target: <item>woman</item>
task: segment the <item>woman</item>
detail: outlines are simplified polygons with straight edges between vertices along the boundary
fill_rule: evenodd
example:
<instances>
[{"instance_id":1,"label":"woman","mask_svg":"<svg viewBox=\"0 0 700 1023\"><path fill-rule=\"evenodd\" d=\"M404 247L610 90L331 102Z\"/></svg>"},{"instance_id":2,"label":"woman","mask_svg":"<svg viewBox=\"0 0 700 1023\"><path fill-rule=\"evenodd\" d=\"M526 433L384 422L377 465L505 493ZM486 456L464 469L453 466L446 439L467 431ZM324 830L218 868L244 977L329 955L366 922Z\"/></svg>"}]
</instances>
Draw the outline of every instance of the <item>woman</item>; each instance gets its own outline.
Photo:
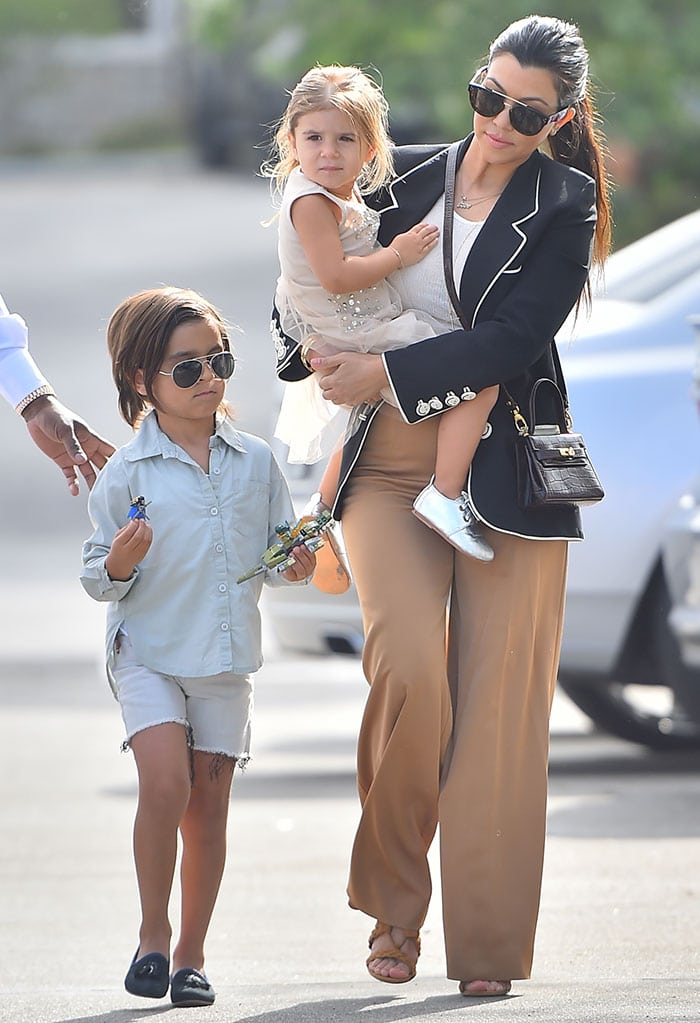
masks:
<instances>
[{"instance_id":1,"label":"woman","mask_svg":"<svg viewBox=\"0 0 700 1023\"><path fill-rule=\"evenodd\" d=\"M378 980L397 984L414 978L420 949L418 936L432 891L426 855L439 821L447 972L466 996L506 995L513 979L529 978L540 892L545 828L549 716L556 679L563 612L568 541L583 538L577 508L521 511L516 500L512 399L525 411L533 381L557 375L553 337L587 288L591 261L602 263L609 245L609 213L604 172L587 89L588 55L575 25L535 15L510 25L491 45L487 66L472 79L468 93L474 112L473 132L461 143L456 170L453 261L460 304L470 329L463 329L449 302L439 250L391 278L407 305L442 319L444 334L380 356L350 353L310 360L329 401L360 406L391 385L399 408L365 405L357 414L366 418L347 445L335 515L340 516L362 609L365 632L364 666L370 689L358 744L358 780L363 810L351 857L349 903L379 921L370 938L369 972ZM496 383L501 389L465 484L464 505L477 517L496 556L490 565L459 555L412 513L413 496L431 477L438 417L455 395L465 400ZM442 225L447 149L442 146L417 146L395 151L397 180L373 201L382 214L380 243L420 221ZM295 347L277 336L280 376L294 380L306 372Z\"/></svg>"}]
</instances>

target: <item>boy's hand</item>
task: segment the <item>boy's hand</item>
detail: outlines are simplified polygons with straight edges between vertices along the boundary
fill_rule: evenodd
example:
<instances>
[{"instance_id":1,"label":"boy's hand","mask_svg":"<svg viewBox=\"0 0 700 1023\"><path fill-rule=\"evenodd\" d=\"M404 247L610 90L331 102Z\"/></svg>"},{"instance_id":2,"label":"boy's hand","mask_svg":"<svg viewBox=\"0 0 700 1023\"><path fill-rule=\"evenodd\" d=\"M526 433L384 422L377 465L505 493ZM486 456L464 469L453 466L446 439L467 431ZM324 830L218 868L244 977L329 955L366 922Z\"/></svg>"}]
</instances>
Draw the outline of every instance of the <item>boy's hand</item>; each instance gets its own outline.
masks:
<instances>
[{"instance_id":1,"label":"boy's hand","mask_svg":"<svg viewBox=\"0 0 700 1023\"><path fill-rule=\"evenodd\" d=\"M112 580L125 581L129 579L135 567L143 560L151 545L153 535L151 526L143 519L132 519L118 531L113 540L110 551L105 561L105 569Z\"/></svg>"},{"instance_id":2,"label":"boy's hand","mask_svg":"<svg viewBox=\"0 0 700 1023\"><path fill-rule=\"evenodd\" d=\"M430 224L422 223L415 226L408 231L395 237L389 247L395 249L400 255L404 267L414 265L423 259L435 246L439 239L439 227Z\"/></svg>"},{"instance_id":3,"label":"boy's hand","mask_svg":"<svg viewBox=\"0 0 700 1023\"><path fill-rule=\"evenodd\" d=\"M281 573L284 578L291 582L298 582L303 580L312 575L316 565L316 558L315 554L311 552L305 544L301 544L293 548L291 555L294 559L294 563Z\"/></svg>"}]
</instances>

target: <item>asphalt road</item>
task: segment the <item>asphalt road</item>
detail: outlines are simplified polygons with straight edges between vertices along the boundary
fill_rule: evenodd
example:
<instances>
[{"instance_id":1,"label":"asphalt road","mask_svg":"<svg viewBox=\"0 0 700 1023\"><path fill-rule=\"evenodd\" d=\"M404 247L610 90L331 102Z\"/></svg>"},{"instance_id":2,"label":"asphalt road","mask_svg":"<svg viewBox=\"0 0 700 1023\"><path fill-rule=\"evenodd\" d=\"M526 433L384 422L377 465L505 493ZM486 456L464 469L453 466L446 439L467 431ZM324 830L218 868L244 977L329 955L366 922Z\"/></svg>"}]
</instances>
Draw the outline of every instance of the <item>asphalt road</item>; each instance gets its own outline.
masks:
<instances>
[{"instance_id":1,"label":"asphalt road","mask_svg":"<svg viewBox=\"0 0 700 1023\"><path fill-rule=\"evenodd\" d=\"M207 967L219 995L214 1007L200 1012L209 1020L269 1023L320 1021L555 1020L559 1023L673 1023L700 1019L700 756L660 756L591 732L586 721L562 696L555 701L547 856L534 975L506 1000L466 1002L444 978L438 890L426 922L418 980L408 987L382 986L368 978L363 965L371 922L347 909L344 892L348 854L358 811L353 779L354 743L365 687L357 661L323 658L290 661L282 657L267 634L267 662L257 679L254 761L234 785L228 868L211 931ZM119 752L121 719L105 684L101 659L102 609L85 596L76 581L82 539L88 530L83 498L68 498L60 476L26 441L23 424L0 406L0 715L3 739L0 778L0 1021L15 1023L122 1023L158 1017L170 1004L135 1001L121 985L136 944L137 912L129 843L136 787L132 760ZM33 351L65 400L118 442L129 434L118 419L105 352L104 325L114 305L129 292L161 282L187 284L204 292L245 329L237 343L241 366L230 391L246 428L266 433L272 372L266 318L275 270L274 236L259 224L269 211L265 182L202 173L178 158L0 166L0 289L31 324Z\"/></svg>"}]
</instances>

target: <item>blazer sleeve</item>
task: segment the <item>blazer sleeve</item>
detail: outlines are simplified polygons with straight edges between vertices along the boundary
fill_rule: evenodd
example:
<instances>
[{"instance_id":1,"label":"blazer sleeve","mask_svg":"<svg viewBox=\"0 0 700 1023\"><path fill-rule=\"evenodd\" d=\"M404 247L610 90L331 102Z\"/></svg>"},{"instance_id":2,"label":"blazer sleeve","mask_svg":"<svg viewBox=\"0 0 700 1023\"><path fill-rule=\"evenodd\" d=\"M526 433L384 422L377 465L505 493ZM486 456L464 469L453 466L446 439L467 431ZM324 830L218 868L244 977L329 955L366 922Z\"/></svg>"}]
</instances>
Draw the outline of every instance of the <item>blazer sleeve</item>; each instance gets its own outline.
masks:
<instances>
[{"instance_id":1,"label":"blazer sleeve","mask_svg":"<svg viewBox=\"0 0 700 1023\"><path fill-rule=\"evenodd\" d=\"M470 330L459 329L404 348L386 352L383 357L391 386L405 420L414 423L428 416L417 411L417 406L433 395L470 395L491 385L505 383L522 375L546 350L581 294L589 272L591 248L596 219L595 184L592 179L579 175L568 184L578 183L578 190L559 205L530 251L519 265L509 266L483 295L474 313ZM469 260L462 283L462 295L469 289Z\"/></svg>"}]
</instances>

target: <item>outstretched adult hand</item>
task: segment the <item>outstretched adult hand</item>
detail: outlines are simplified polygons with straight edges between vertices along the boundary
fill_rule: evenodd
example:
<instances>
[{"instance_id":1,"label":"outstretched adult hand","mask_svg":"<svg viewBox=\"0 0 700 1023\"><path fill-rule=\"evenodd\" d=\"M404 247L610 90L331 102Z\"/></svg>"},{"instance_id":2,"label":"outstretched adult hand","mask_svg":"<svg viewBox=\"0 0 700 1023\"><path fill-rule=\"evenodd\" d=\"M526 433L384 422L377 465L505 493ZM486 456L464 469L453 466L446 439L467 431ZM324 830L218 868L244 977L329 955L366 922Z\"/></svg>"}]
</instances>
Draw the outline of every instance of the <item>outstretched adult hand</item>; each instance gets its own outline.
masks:
<instances>
[{"instance_id":1,"label":"outstretched adult hand","mask_svg":"<svg viewBox=\"0 0 700 1023\"><path fill-rule=\"evenodd\" d=\"M388 380L382 359L379 355L347 352L325 357L311 358L310 363L313 369L319 376L319 384L325 398L335 404L354 407L365 402L374 402L379 399L381 390L388 385Z\"/></svg>"},{"instance_id":2,"label":"outstretched adult hand","mask_svg":"<svg viewBox=\"0 0 700 1023\"><path fill-rule=\"evenodd\" d=\"M96 471L103 467L116 449L111 443L94 432L82 419L52 396L42 396L30 404L22 413L31 437L40 450L55 462L64 474L71 494L77 496L79 491L78 469L90 490L96 480Z\"/></svg>"}]
</instances>

